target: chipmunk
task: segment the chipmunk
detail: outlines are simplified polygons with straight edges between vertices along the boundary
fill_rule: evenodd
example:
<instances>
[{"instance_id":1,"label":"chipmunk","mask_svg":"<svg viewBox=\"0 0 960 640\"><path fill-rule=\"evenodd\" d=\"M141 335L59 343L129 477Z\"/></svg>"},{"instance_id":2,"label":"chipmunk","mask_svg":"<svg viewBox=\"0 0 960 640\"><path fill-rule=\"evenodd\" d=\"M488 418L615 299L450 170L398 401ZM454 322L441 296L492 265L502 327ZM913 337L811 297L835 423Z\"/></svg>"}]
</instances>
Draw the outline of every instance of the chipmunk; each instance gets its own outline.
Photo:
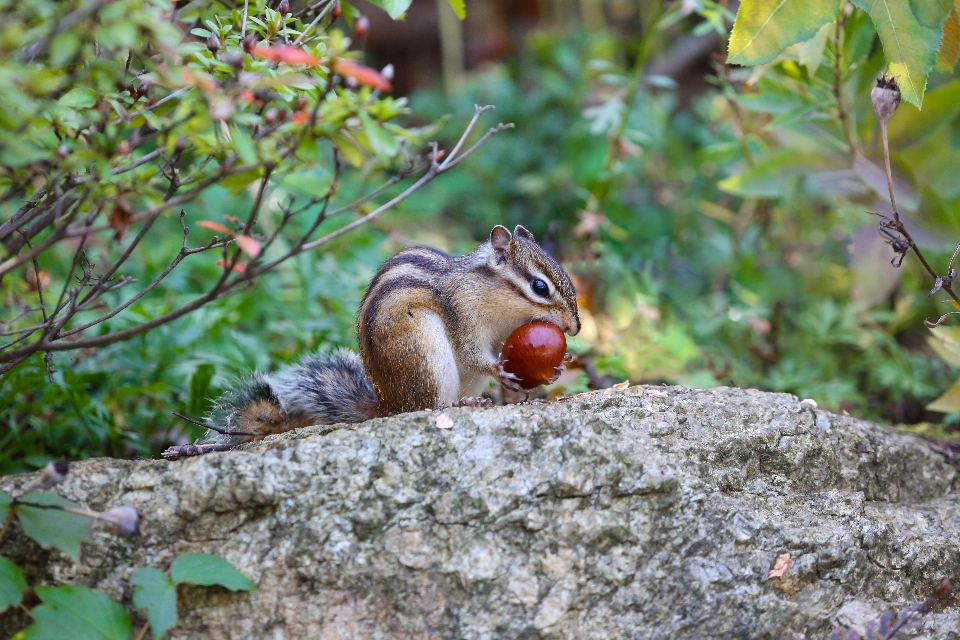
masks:
<instances>
[{"instance_id":1,"label":"chipmunk","mask_svg":"<svg viewBox=\"0 0 960 640\"><path fill-rule=\"evenodd\" d=\"M174 458L230 448L243 442L305 426L364 421L371 418L462 403L470 404L495 380L508 389L519 390L516 377L504 370L499 354L507 337L519 326L538 319L551 322L572 336L581 329L574 285L562 267L538 245L532 233L518 224L513 233L497 224L486 241L470 254L458 258L432 248L416 247L405 249L383 264L370 283L360 307L357 328L360 356L344 348L329 354L307 355L296 364L273 374L256 373L234 386L218 399L209 417L212 429L225 435L210 434L198 444L170 448L163 457Z\"/></svg>"}]
</instances>

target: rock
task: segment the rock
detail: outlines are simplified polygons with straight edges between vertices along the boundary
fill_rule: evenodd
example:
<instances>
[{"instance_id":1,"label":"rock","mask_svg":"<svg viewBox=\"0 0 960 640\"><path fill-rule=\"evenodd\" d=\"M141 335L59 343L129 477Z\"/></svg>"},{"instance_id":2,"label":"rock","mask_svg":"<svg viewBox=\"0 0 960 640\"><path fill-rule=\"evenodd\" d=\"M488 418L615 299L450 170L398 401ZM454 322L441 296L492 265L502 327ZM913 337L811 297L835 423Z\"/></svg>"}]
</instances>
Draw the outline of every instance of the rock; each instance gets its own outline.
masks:
<instances>
[{"instance_id":1,"label":"rock","mask_svg":"<svg viewBox=\"0 0 960 640\"><path fill-rule=\"evenodd\" d=\"M143 537L119 538L99 528L78 566L59 552L41 551L14 526L1 551L24 568L31 584L83 583L131 606L130 571L142 565L166 569L175 555L199 550L228 558L259 586L254 593L234 593L218 588L181 588L179 624L170 635L180 638L795 638L825 638L838 622L861 629L888 609L900 610L928 596L943 577L960 578L958 472L917 437L806 406L793 396L725 388L634 387L587 394L555 403L480 409L445 409L455 427L436 429L437 412L407 414L346 428L312 427L248 445L244 449L176 462L96 459L75 464L58 493L96 510L129 503L143 513ZM960 620L957 596L951 595L921 621L924 638L957 638ZM9 610L0 620L0 635L7 637L28 620ZM15 496L34 476L0 478L0 488ZM790 567L781 577L768 577L779 555L790 554Z\"/></svg>"}]
</instances>

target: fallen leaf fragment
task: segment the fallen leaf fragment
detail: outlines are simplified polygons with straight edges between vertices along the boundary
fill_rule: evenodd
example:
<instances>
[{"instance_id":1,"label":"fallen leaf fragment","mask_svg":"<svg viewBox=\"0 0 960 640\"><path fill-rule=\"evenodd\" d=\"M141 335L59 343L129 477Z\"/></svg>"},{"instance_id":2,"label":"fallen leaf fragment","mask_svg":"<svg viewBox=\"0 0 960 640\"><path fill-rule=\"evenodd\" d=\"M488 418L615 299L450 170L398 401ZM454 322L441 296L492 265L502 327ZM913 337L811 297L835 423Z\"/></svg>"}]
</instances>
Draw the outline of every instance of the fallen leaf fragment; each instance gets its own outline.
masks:
<instances>
[{"instance_id":1,"label":"fallen leaf fragment","mask_svg":"<svg viewBox=\"0 0 960 640\"><path fill-rule=\"evenodd\" d=\"M451 418L445 414L442 414L437 417L436 422L436 427L440 429L449 430L454 428L455 424Z\"/></svg>"},{"instance_id":2,"label":"fallen leaf fragment","mask_svg":"<svg viewBox=\"0 0 960 640\"><path fill-rule=\"evenodd\" d=\"M768 578L770 578L783 576L792 564L791 558L789 553L785 553L778 556L773 568L769 570Z\"/></svg>"},{"instance_id":3,"label":"fallen leaf fragment","mask_svg":"<svg viewBox=\"0 0 960 640\"><path fill-rule=\"evenodd\" d=\"M623 390L628 388L630 384L628 379L624 381L613 385L613 389L618 390Z\"/></svg>"}]
</instances>

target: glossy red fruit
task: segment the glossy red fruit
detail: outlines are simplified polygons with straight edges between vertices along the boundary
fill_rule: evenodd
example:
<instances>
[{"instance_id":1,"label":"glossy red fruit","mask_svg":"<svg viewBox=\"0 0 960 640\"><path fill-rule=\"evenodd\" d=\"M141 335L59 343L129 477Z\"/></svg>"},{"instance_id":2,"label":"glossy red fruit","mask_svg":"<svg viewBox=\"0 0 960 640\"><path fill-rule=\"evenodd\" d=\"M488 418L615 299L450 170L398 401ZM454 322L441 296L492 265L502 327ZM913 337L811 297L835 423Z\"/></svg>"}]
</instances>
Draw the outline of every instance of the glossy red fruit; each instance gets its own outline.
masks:
<instances>
[{"instance_id":1,"label":"glossy red fruit","mask_svg":"<svg viewBox=\"0 0 960 640\"><path fill-rule=\"evenodd\" d=\"M566 341L563 331L554 324L543 321L534 321L518 328L507 338L500 357L505 361L503 367L508 372L513 374L519 378L521 386L528 389L551 382L556 372L556 368L560 366L566 351Z\"/></svg>"}]
</instances>

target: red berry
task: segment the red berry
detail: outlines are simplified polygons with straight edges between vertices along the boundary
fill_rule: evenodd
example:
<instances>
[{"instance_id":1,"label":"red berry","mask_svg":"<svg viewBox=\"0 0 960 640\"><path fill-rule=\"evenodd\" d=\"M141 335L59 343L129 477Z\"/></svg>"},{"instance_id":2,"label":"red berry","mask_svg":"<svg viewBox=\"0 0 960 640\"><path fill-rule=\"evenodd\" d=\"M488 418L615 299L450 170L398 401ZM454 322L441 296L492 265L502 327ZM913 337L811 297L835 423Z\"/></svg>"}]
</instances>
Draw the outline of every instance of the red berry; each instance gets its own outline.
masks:
<instances>
[{"instance_id":1,"label":"red berry","mask_svg":"<svg viewBox=\"0 0 960 640\"><path fill-rule=\"evenodd\" d=\"M550 383L556 374L556 368L560 366L566 351L566 341L563 331L551 322L535 321L518 327L507 339L502 349L501 358L505 361L503 369L521 379L519 384L525 388L531 389L539 385Z\"/></svg>"}]
</instances>

